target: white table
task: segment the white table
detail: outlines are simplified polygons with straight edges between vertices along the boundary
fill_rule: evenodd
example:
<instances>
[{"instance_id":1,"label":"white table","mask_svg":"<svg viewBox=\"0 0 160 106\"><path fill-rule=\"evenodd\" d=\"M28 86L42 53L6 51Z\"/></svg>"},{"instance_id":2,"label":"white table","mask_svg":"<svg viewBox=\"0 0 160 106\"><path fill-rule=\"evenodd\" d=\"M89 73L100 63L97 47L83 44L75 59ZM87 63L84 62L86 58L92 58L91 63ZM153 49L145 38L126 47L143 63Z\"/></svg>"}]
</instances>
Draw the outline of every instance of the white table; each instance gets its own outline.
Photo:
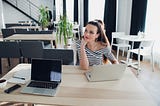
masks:
<instances>
[{"instance_id":1,"label":"white table","mask_svg":"<svg viewBox=\"0 0 160 106\"><path fill-rule=\"evenodd\" d=\"M132 50L134 48L134 44L135 42L148 41L152 41L156 39L152 38L145 36L145 37L134 35L119 35L118 38L122 40L131 41L132 42L131 47ZM122 63L128 64L128 66L130 66L136 69L138 68L134 65L139 63L135 62L132 62L132 59L131 60L131 61L127 61L121 60ZM131 56L132 57L132 53Z\"/></svg>"}]
</instances>

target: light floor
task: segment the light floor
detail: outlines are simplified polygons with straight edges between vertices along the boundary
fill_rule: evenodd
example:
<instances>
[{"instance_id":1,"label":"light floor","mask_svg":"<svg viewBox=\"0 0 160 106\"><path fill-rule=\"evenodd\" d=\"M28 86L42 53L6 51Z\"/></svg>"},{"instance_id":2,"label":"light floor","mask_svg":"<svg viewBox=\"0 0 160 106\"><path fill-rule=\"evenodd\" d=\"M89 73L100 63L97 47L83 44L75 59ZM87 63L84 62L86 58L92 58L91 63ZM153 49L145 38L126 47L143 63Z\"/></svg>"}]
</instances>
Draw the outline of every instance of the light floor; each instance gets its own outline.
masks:
<instances>
[{"instance_id":1,"label":"light floor","mask_svg":"<svg viewBox=\"0 0 160 106\"><path fill-rule=\"evenodd\" d=\"M156 65L155 67L155 71L153 73L151 70L151 64L149 62L143 61L141 63L141 69L142 69L139 75L140 76L136 76L136 70L132 68L131 69L132 71L135 75L139 81L144 87L157 103L158 105L156 106L160 106L160 67L159 69ZM0 75L0 78L5 74L12 68L18 64L18 59L11 59L12 66L10 67L9 68L6 60L6 59L1 60L4 62L2 62L3 68L3 73L4 74ZM1 103L0 102L0 106L25 106L22 104L16 104L18 103L14 104L12 103L8 104L4 104L4 105ZM126 58L121 56L120 55L119 60L123 59L124 61ZM37 106L50 106L48 105L34 105Z\"/></svg>"}]
</instances>

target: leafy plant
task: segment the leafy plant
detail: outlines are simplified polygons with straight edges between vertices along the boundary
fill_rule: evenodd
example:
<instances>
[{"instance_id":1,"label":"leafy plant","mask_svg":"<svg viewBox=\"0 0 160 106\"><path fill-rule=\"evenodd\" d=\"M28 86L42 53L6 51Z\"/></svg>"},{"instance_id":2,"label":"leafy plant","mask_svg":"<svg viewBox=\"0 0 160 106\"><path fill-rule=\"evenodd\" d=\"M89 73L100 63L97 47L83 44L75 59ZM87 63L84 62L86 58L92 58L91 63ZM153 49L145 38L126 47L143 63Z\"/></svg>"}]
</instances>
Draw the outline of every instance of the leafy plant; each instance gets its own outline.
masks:
<instances>
[{"instance_id":1,"label":"leafy plant","mask_svg":"<svg viewBox=\"0 0 160 106\"><path fill-rule=\"evenodd\" d=\"M71 22L68 21L70 20L68 20L66 15L62 15L64 16L60 16L60 20L58 21L58 25L56 33L57 42L58 40L61 44L62 38L64 40L64 44L67 45L68 41L67 43L67 39L72 38L73 38L73 26Z\"/></svg>"},{"instance_id":2,"label":"leafy plant","mask_svg":"<svg viewBox=\"0 0 160 106\"><path fill-rule=\"evenodd\" d=\"M49 18L48 20L49 15L48 10L44 7L41 5L40 9L39 7L40 14L39 21L42 27L42 29L47 28L49 24Z\"/></svg>"}]
</instances>

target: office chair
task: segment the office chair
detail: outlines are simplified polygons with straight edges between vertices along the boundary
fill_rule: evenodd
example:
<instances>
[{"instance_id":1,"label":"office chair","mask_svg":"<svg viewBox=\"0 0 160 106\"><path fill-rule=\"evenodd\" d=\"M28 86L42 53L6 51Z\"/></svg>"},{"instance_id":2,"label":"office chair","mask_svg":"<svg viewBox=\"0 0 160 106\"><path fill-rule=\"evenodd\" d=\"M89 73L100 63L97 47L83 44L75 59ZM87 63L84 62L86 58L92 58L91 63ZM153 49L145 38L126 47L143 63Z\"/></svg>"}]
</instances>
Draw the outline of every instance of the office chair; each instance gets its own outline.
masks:
<instances>
[{"instance_id":1,"label":"office chair","mask_svg":"<svg viewBox=\"0 0 160 106\"><path fill-rule=\"evenodd\" d=\"M65 65L74 65L74 53L72 49L44 49L43 54L43 58L48 59L61 59L62 60L62 64Z\"/></svg>"},{"instance_id":2,"label":"office chair","mask_svg":"<svg viewBox=\"0 0 160 106\"><path fill-rule=\"evenodd\" d=\"M10 36L14 34L15 32L15 30L13 29L1 29L3 38L9 37Z\"/></svg>"},{"instance_id":3,"label":"office chair","mask_svg":"<svg viewBox=\"0 0 160 106\"><path fill-rule=\"evenodd\" d=\"M79 23L78 25L77 23L73 25L73 33L75 38L78 33L78 37L79 41L81 37L80 35L79 25Z\"/></svg>"},{"instance_id":4,"label":"office chair","mask_svg":"<svg viewBox=\"0 0 160 106\"><path fill-rule=\"evenodd\" d=\"M122 35L125 35L125 33L123 32L112 32L112 38L111 47L112 49L114 45L115 47L116 45L117 49L116 57L118 61L119 49L122 48L123 48L122 56L124 56L124 49L127 48L128 50L132 47L127 43L125 42L127 41L121 40L121 42L119 38L121 34ZM114 40L116 40L116 43L114 43Z\"/></svg>"},{"instance_id":5,"label":"office chair","mask_svg":"<svg viewBox=\"0 0 160 106\"><path fill-rule=\"evenodd\" d=\"M128 64L129 62L130 53L134 53L138 55L138 61L137 74L138 76L140 69L141 71L140 64L140 58L141 54L143 56L151 56L152 71L154 71L154 62L153 53L153 49L154 41L150 40L152 41L141 41L140 44L139 48L132 49L128 50L127 56L127 60Z\"/></svg>"},{"instance_id":6,"label":"office chair","mask_svg":"<svg viewBox=\"0 0 160 106\"><path fill-rule=\"evenodd\" d=\"M27 29L19 29L15 28L15 34L23 34L27 33Z\"/></svg>"},{"instance_id":7,"label":"office chair","mask_svg":"<svg viewBox=\"0 0 160 106\"><path fill-rule=\"evenodd\" d=\"M9 42L5 41L7 42L1 41L0 42L0 58L7 58L8 60L8 65L11 66L10 59L11 58L19 58L19 62L21 63L21 55L19 47L19 44L16 42Z\"/></svg>"},{"instance_id":8,"label":"office chair","mask_svg":"<svg viewBox=\"0 0 160 106\"><path fill-rule=\"evenodd\" d=\"M44 45L42 41L21 41L20 43L19 41L20 48L22 55L22 56L24 59L27 58L29 63L30 63L32 58L42 58L43 54L43 51Z\"/></svg>"}]
</instances>

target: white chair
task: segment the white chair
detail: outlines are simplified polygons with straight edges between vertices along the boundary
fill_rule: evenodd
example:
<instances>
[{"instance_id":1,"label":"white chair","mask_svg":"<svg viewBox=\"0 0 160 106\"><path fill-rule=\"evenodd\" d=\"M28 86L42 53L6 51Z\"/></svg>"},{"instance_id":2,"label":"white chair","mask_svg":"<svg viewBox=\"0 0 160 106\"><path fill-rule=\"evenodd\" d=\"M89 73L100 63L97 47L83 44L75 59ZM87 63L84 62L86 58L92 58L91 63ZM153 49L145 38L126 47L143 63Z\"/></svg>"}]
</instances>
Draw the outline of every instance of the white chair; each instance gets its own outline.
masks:
<instances>
[{"instance_id":1,"label":"white chair","mask_svg":"<svg viewBox=\"0 0 160 106\"><path fill-rule=\"evenodd\" d=\"M78 37L79 41L81 37L80 35L79 24L77 23L76 22L73 26L73 32L75 39L76 37L77 32L78 33Z\"/></svg>"},{"instance_id":2,"label":"white chair","mask_svg":"<svg viewBox=\"0 0 160 106\"><path fill-rule=\"evenodd\" d=\"M143 56L151 56L152 70L153 72L154 70L154 64L153 51L153 47L154 41L150 40L145 40L147 41L141 41L139 47L139 48L128 50L127 57L127 61L130 65L133 63L129 63L129 61L130 53L134 53L138 55L138 61L137 74L138 76L140 69L141 71L140 66L140 58L141 54Z\"/></svg>"},{"instance_id":3,"label":"white chair","mask_svg":"<svg viewBox=\"0 0 160 106\"><path fill-rule=\"evenodd\" d=\"M127 48L128 50L132 47L128 44L129 43L124 40L120 39L119 39L121 35L125 35L125 33L123 32L112 32L112 40L111 45L112 49L114 45L115 46L117 47L117 55L116 53L117 56L116 57L118 61L119 51L119 49L122 48L123 50L122 56L124 56L124 49ZM114 43L114 39L116 39L116 43ZM127 35L126 34L126 36L127 36Z\"/></svg>"}]
</instances>

